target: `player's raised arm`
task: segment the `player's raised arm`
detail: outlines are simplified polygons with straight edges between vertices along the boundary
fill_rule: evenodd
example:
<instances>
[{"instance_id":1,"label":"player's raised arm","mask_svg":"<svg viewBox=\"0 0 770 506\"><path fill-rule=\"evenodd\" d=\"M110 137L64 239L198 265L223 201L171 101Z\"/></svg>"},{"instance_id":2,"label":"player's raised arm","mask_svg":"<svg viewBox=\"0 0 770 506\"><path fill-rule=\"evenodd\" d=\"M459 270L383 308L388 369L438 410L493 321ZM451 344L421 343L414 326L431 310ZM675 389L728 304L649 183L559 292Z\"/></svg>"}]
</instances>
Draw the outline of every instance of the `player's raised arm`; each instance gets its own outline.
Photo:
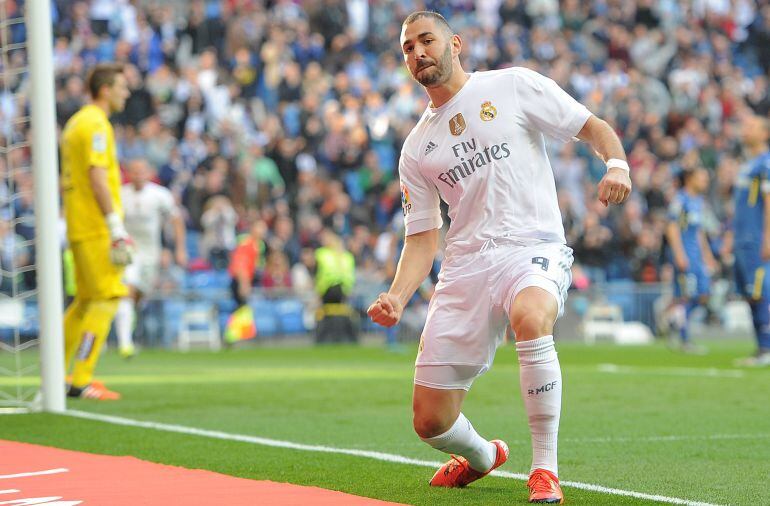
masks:
<instances>
[{"instance_id":1,"label":"player's raised arm","mask_svg":"<svg viewBox=\"0 0 770 506\"><path fill-rule=\"evenodd\" d=\"M388 327L397 324L401 317L404 307L430 272L438 246L439 233L438 228L406 236L404 245L393 282L388 292L380 294L378 298L369 308L367 312L373 322Z\"/></svg>"},{"instance_id":2,"label":"player's raised arm","mask_svg":"<svg viewBox=\"0 0 770 506\"><path fill-rule=\"evenodd\" d=\"M628 165L623 147L617 135L608 123L592 114L578 134L578 138L590 144L598 156L604 161L608 168L607 172L598 185L598 198L606 206L610 204L619 204L624 202L630 194L632 186Z\"/></svg>"}]
</instances>

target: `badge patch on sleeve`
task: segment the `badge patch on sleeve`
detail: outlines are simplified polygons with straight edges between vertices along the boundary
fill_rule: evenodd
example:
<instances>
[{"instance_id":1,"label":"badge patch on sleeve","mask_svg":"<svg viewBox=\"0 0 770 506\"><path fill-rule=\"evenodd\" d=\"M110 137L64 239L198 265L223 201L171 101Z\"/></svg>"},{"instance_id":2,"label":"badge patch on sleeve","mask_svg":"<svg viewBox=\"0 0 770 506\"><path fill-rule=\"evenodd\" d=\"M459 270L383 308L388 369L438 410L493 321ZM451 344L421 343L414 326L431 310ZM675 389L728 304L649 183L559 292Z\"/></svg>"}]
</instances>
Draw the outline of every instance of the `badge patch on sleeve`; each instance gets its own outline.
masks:
<instances>
[{"instance_id":1,"label":"badge patch on sleeve","mask_svg":"<svg viewBox=\"0 0 770 506\"><path fill-rule=\"evenodd\" d=\"M106 152L107 146L107 138L106 133L102 132L98 132L93 134L92 141L92 150L96 152L102 153Z\"/></svg>"},{"instance_id":2,"label":"badge patch on sleeve","mask_svg":"<svg viewBox=\"0 0 770 506\"><path fill-rule=\"evenodd\" d=\"M402 184L401 185L402 207L404 216L409 214L412 206L408 189L407 189L406 185Z\"/></svg>"}]
</instances>

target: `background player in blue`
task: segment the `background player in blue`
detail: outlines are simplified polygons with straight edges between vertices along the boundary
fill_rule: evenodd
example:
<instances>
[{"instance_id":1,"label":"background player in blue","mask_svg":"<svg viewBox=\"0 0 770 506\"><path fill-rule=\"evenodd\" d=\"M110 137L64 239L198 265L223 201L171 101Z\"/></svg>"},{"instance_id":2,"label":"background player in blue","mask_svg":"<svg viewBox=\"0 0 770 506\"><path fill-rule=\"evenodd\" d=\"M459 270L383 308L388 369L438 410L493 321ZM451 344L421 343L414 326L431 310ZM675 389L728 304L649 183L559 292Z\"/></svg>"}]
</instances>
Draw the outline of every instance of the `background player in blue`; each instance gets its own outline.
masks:
<instances>
[{"instance_id":1,"label":"background player in blue","mask_svg":"<svg viewBox=\"0 0 770 506\"><path fill-rule=\"evenodd\" d=\"M733 227L733 237L735 264L736 290L750 303L758 347L756 355L740 361L740 365L753 366L770 366L770 280L768 276L770 272L770 150L768 146L770 135L770 126L767 119L757 116L749 115L742 120L741 134L746 162L742 166L734 188L735 217Z\"/></svg>"},{"instance_id":2,"label":"background player in blue","mask_svg":"<svg viewBox=\"0 0 770 506\"><path fill-rule=\"evenodd\" d=\"M704 194L709 186L709 174L704 168L684 171L681 175L682 188L677 194L669 207L666 237L672 254L675 271L674 282L674 321L680 335L682 352L699 353L706 351L690 343L688 330L690 317L694 309L706 303L709 295L710 281L709 271L713 271L716 264L702 227L705 208Z\"/></svg>"}]
</instances>

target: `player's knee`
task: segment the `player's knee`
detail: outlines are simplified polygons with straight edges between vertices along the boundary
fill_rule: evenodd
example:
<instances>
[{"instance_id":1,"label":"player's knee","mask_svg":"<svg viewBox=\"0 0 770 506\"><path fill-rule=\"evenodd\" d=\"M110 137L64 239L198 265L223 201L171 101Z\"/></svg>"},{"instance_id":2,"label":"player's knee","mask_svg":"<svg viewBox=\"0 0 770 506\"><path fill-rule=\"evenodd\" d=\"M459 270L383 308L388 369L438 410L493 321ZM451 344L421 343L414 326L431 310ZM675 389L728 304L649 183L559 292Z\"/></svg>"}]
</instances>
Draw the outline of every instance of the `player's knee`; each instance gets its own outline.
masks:
<instances>
[{"instance_id":1,"label":"player's knee","mask_svg":"<svg viewBox=\"0 0 770 506\"><path fill-rule=\"evenodd\" d=\"M415 431L419 437L424 439L434 437L444 433L450 428L453 421L449 420L437 413L427 410L423 410L415 408L413 419L413 426Z\"/></svg>"},{"instance_id":2,"label":"player's knee","mask_svg":"<svg viewBox=\"0 0 770 506\"><path fill-rule=\"evenodd\" d=\"M518 341L535 339L543 336L552 334L554 320L552 316L549 312L541 308L532 308L530 307L518 312L512 317L511 322L514 332Z\"/></svg>"}]
</instances>

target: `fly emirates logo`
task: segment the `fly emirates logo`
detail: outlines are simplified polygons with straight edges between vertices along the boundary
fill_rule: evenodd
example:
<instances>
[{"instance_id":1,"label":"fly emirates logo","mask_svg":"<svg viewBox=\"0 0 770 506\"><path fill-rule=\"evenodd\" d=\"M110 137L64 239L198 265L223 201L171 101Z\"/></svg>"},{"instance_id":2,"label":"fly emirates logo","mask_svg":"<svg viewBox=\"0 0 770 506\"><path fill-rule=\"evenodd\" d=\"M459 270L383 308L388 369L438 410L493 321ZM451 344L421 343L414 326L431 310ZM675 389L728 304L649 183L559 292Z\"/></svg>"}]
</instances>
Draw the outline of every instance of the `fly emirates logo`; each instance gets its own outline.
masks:
<instances>
[{"instance_id":1,"label":"fly emirates logo","mask_svg":"<svg viewBox=\"0 0 770 506\"><path fill-rule=\"evenodd\" d=\"M509 157L511 153L507 143L496 144L491 146L479 147L475 138L473 138L469 141L463 141L452 146L452 150L457 162L454 167L438 175L439 180L452 188L462 179L473 175L477 169L484 167L489 164L494 160L500 160Z\"/></svg>"}]
</instances>

